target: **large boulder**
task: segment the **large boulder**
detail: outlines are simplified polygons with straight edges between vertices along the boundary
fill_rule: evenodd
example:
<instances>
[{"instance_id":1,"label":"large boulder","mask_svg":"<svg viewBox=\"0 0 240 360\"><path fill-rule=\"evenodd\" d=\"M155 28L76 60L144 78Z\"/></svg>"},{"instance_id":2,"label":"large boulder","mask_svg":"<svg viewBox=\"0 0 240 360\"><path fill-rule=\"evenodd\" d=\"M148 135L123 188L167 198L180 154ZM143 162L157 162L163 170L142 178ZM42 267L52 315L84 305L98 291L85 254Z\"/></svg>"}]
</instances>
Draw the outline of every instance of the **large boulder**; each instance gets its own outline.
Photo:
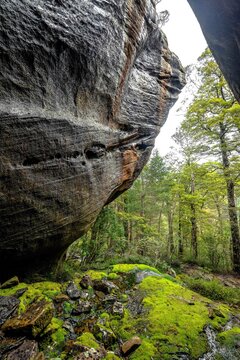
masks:
<instances>
[{"instance_id":1,"label":"large boulder","mask_svg":"<svg viewBox=\"0 0 240 360\"><path fill-rule=\"evenodd\" d=\"M240 54L240 28L239 24L240 14L240 5L239 0L188 0L201 26L205 37L212 52L232 90L237 100L240 101L240 74L239 70Z\"/></svg>"},{"instance_id":2,"label":"large boulder","mask_svg":"<svg viewBox=\"0 0 240 360\"><path fill-rule=\"evenodd\" d=\"M177 57L169 51L166 38L158 26L154 0L8 0L1 0L0 5L0 215L0 273L3 278L22 271L45 268L59 258L69 245L87 231L104 205L115 198L130 186L146 162L154 145L154 140L184 84L184 73Z\"/></svg>"}]
</instances>

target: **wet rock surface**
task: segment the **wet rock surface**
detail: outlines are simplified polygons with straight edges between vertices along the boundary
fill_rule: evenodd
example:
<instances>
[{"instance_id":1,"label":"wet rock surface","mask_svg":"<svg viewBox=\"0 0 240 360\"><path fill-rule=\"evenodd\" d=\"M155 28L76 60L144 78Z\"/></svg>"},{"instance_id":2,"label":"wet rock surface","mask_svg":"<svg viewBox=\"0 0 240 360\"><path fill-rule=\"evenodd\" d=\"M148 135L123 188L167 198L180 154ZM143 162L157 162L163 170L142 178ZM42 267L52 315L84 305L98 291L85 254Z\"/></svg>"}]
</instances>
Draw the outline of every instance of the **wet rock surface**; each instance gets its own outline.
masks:
<instances>
[{"instance_id":1,"label":"wet rock surface","mask_svg":"<svg viewBox=\"0 0 240 360\"><path fill-rule=\"evenodd\" d=\"M17 1L1 0L0 7L0 159L0 274L3 279L19 273L48 270L62 255L67 247L87 230L105 204L111 201L130 186L148 159L156 137L179 93L184 84L184 74L178 59L168 48L166 37L159 28L156 19L155 2L151 0L111 0L101 1L67 0L63 1L43 0L27 0Z\"/></svg>"}]
</instances>

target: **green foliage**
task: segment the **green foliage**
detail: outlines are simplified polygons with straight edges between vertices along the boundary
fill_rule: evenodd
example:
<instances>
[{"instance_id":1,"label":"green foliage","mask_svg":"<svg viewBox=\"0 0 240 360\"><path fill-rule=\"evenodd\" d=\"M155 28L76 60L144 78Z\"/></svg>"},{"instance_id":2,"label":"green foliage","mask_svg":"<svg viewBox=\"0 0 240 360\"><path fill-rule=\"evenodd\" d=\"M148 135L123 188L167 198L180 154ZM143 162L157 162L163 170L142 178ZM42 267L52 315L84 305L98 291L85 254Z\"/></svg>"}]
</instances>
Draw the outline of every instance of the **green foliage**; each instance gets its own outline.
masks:
<instances>
[{"instance_id":1,"label":"green foliage","mask_svg":"<svg viewBox=\"0 0 240 360\"><path fill-rule=\"evenodd\" d=\"M221 282L217 280L206 280L198 278L193 278L186 275L182 275L181 278L186 285L192 290L196 291L202 295L207 297L213 300L224 301L230 304L236 304L240 305L240 289L227 287L221 284Z\"/></svg>"}]
</instances>

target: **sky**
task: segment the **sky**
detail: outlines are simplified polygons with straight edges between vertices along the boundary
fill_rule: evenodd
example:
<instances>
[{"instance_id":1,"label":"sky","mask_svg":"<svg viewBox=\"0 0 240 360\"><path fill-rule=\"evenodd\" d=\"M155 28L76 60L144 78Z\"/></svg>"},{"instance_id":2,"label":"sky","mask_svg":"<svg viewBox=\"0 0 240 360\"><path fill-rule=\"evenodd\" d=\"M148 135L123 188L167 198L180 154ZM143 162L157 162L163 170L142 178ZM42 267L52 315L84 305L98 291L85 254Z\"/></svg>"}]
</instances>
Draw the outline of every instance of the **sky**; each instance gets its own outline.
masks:
<instances>
[{"instance_id":1,"label":"sky","mask_svg":"<svg viewBox=\"0 0 240 360\"><path fill-rule=\"evenodd\" d=\"M168 10L170 14L169 20L162 29L167 36L170 50L177 54L181 61L184 67L197 61L197 59L207 46L200 27L195 16L187 2L187 0L162 0L158 6L158 10ZM177 112L180 106L184 96L184 90L179 99L171 110L167 120L155 142L155 146L158 150L161 156L166 155L170 150L170 146L174 144L171 138L182 119L181 112Z\"/></svg>"}]
</instances>

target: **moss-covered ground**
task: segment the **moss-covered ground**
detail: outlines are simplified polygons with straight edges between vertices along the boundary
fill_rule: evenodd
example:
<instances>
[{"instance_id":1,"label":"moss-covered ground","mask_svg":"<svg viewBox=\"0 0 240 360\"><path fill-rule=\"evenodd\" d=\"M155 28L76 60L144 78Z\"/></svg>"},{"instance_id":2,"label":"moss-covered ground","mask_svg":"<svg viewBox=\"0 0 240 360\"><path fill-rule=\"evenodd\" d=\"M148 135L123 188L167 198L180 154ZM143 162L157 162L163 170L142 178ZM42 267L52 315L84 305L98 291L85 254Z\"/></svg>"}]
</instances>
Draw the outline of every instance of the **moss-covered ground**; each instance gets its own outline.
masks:
<instances>
[{"instance_id":1,"label":"moss-covered ground","mask_svg":"<svg viewBox=\"0 0 240 360\"><path fill-rule=\"evenodd\" d=\"M162 274L155 268L142 264L117 264L104 271L89 270L84 273L78 274L77 278L73 279L81 294L81 299L69 299L66 294L67 283L60 283L47 281L30 284L22 283L12 288L0 291L0 296L13 295L17 293L20 301L19 314L23 313L33 301L44 299L54 304L55 312L51 322L38 338L40 349L44 351L46 359L73 359L76 352L86 348L97 350L102 354L100 358L108 360L115 360L123 358L120 345L134 336L141 337L142 345L128 356L129 360L165 360L179 359L184 355L191 359L198 359L209 350L205 329L207 325L216 330L218 342L228 348L235 348L239 342L240 328L237 324L232 330L224 331L224 326L234 311L226 304L214 301L182 285L182 279L176 280L167 275ZM91 287L82 290L79 284L81 277L86 274L93 280L107 280L112 282L119 288L114 288L111 295L96 291ZM136 272L153 272L162 276L146 276L138 285L135 281ZM82 303L89 301L92 307L90 311L76 313L72 312ZM115 300L125 310L121 313L115 313L112 309L112 305Z\"/></svg>"}]
</instances>

